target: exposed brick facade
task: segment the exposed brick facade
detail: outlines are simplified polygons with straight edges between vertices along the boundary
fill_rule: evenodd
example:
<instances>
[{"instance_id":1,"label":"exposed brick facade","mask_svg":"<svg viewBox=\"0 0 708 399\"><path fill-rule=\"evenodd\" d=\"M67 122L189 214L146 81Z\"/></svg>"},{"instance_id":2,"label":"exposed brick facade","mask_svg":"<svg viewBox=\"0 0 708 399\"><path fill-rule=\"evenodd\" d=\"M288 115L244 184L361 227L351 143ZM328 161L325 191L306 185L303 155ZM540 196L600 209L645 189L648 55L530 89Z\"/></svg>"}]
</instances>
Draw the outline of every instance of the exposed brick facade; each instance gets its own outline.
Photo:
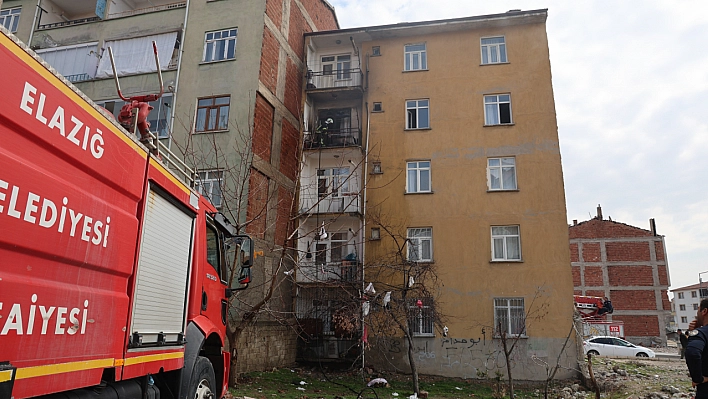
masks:
<instances>
[{"instance_id":1,"label":"exposed brick facade","mask_svg":"<svg viewBox=\"0 0 708 399\"><path fill-rule=\"evenodd\" d=\"M283 1L281 0L266 0L266 14L278 29L282 26Z\"/></svg>"},{"instance_id":2,"label":"exposed brick facade","mask_svg":"<svg viewBox=\"0 0 708 399\"><path fill-rule=\"evenodd\" d=\"M292 228L291 218L293 206L293 196L292 192L282 187L279 187L278 198L277 213L275 237L275 241L277 245L284 245L287 237ZM292 246L290 243L288 246Z\"/></svg>"},{"instance_id":3,"label":"exposed brick facade","mask_svg":"<svg viewBox=\"0 0 708 399\"><path fill-rule=\"evenodd\" d=\"M300 60L304 60L304 33L308 33L313 31L297 5L295 0L291 0L288 43Z\"/></svg>"},{"instance_id":4,"label":"exposed brick facade","mask_svg":"<svg viewBox=\"0 0 708 399\"><path fill-rule=\"evenodd\" d=\"M278 73L279 48L279 44L274 34L268 29L264 29L261 60L260 65L259 79L263 85L267 87L271 92L275 93L276 89Z\"/></svg>"},{"instance_id":5,"label":"exposed brick facade","mask_svg":"<svg viewBox=\"0 0 708 399\"><path fill-rule=\"evenodd\" d=\"M300 114L300 108L302 88L302 77L296 65L292 60L288 58L286 72L285 95L285 106L292 114Z\"/></svg>"},{"instance_id":6,"label":"exposed brick facade","mask_svg":"<svg viewBox=\"0 0 708 399\"><path fill-rule=\"evenodd\" d=\"M280 154L280 172L293 181L297 176L299 170L298 151L300 144L300 131L283 117L282 122L281 152Z\"/></svg>"},{"instance_id":7,"label":"exposed brick facade","mask_svg":"<svg viewBox=\"0 0 708 399\"><path fill-rule=\"evenodd\" d=\"M609 296L615 310L607 319L625 321L625 336L632 341L645 344L666 343L665 319L670 307L666 291L670 283L664 251L663 237L656 235L651 231L608 220L603 220L599 217L569 227L570 247L572 256L571 265L574 278L574 290L582 295L593 296Z\"/></svg>"},{"instance_id":8,"label":"exposed brick facade","mask_svg":"<svg viewBox=\"0 0 708 399\"><path fill-rule=\"evenodd\" d=\"M260 93L257 93L254 114L254 123L253 140L252 144L253 148L253 153L266 161L270 161L271 155L274 115L274 107L270 104L265 99Z\"/></svg>"},{"instance_id":9,"label":"exposed brick facade","mask_svg":"<svg viewBox=\"0 0 708 399\"><path fill-rule=\"evenodd\" d=\"M321 31L338 29L338 24L335 15L324 1L320 0L300 0L300 2L307 11L318 31Z\"/></svg>"},{"instance_id":10,"label":"exposed brick facade","mask_svg":"<svg viewBox=\"0 0 708 399\"><path fill-rule=\"evenodd\" d=\"M620 286L654 286L653 271L651 266L617 266L609 266L607 267L610 285L615 287Z\"/></svg>"},{"instance_id":11,"label":"exposed brick facade","mask_svg":"<svg viewBox=\"0 0 708 399\"><path fill-rule=\"evenodd\" d=\"M251 221L246 230L249 235L263 239L265 233L267 222L267 207L269 188L269 181L268 177L256 170L252 168L249 179L249 199L247 209L247 220Z\"/></svg>"}]
</instances>

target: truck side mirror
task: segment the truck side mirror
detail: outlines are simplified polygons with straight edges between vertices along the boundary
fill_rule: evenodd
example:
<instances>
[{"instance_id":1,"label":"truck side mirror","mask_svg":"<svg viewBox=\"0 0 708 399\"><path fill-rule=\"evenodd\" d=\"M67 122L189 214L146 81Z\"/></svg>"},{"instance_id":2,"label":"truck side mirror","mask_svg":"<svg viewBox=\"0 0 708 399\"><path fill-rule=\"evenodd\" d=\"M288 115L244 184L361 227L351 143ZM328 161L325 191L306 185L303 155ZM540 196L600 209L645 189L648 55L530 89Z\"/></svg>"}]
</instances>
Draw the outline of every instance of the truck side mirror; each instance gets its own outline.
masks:
<instances>
[{"instance_id":1,"label":"truck side mirror","mask_svg":"<svg viewBox=\"0 0 708 399\"><path fill-rule=\"evenodd\" d=\"M249 268L253 266L254 252L254 247L252 238L246 235L238 235L233 237L232 242L237 245L237 254L241 268Z\"/></svg>"}]
</instances>

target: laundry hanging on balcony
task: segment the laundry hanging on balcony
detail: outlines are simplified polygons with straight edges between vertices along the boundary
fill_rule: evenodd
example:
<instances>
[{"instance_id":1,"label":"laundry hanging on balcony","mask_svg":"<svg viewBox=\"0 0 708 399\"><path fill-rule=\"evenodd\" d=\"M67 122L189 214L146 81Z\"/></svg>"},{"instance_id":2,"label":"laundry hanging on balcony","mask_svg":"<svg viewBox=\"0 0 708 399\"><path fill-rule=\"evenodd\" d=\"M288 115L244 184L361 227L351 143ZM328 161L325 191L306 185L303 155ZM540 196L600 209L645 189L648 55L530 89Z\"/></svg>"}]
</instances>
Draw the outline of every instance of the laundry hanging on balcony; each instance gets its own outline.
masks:
<instances>
[{"instance_id":1,"label":"laundry hanging on balcony","mask_svg":"<svg viewBox=\"0 0 708 399\"><path fill-rule=\"evenodd\" d=\"M156 42L160 67L163 71L168 68L176 43L178 32L172 32L163 34L146 36L121 40L106 41L104 45L102 57L99 63L96 78L105 78L113 76L110 58L108 54L108 47L112 48L117 71L119 76L132 74L156 72L152 41Z\"/></svg>"}]
</instances>

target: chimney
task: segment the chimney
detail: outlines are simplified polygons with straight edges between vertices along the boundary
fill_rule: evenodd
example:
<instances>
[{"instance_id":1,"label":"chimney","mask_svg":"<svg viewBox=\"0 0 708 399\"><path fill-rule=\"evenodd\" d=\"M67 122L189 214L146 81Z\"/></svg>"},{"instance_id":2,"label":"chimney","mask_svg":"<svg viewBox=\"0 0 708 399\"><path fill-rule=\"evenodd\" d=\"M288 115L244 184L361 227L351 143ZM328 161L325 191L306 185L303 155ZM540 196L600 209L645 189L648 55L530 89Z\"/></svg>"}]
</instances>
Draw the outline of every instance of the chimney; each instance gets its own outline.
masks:
<instances>
[{"instance_id":1,"label":"chimney","mask_svg":"<svg viewBox=\"0 0 708 399\"><path fill-rule=\"evenodd\" d=\"M650 225L650 229L653 236L657 236L657 234L655 220L656 219L652 218L649 221Z\"/></svg>"},{"instance_id":2,"label":"chimney","mask_svg":"<svg viewBox=\"0 0 708 399\"><path fill-rule=\"evenodd\" d=\"M600 204L598 204L597 209L597 214L596 218L599 220L603 220L602 211Z\"/></svg>"},{"instance_id":3,"label":"chimney","mask_svg":"<svg viewBox=\"0 0 708 399\"><path fill-rule=\"evenodd\" d=\"M573 225L576 226L577 226L578 222L577 219L574 219L573 221Z\"/></svg>"}]
</instances>

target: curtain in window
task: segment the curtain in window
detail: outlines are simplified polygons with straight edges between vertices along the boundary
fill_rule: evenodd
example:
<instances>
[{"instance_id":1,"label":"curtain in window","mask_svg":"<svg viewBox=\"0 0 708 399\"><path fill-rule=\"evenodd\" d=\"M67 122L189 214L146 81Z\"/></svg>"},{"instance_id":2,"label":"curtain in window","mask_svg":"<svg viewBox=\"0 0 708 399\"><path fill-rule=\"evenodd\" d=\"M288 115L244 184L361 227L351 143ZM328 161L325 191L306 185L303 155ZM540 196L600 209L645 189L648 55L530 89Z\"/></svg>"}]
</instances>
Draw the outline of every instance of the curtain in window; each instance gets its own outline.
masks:
<instances>
[{"instance_id":1,"label":"curtain in window","mask_svg":"<svg viewBox=\"0 0 708 399\"><path fill-rule=\"evenodd\" d=\"M152 47L152 41L156 42L161 70L166 69L170 62L177 37L177 32L164 33L166 34L153 35L129 39L113 41L106 41L104 45L102 57L99 63L96 78L104 78L113 76L108 49L109 45L112 48L117 71L119 76L131 74L155 72L155 64L154 55Z\"/></svg>"},{"instance_id":2,"label":"curtain in window","mask_svg":"<svg viewBox=\"0 0 708 399\"><path fill-rule=\"evenodd\" d=\"M68 46L42 50L37 51L38 55L53 67L61 74L69 80L74 82L91 79L95 76L99 61L97 51L97 43L91 43L75 46Z\"/></svg>"}]
</instances>

